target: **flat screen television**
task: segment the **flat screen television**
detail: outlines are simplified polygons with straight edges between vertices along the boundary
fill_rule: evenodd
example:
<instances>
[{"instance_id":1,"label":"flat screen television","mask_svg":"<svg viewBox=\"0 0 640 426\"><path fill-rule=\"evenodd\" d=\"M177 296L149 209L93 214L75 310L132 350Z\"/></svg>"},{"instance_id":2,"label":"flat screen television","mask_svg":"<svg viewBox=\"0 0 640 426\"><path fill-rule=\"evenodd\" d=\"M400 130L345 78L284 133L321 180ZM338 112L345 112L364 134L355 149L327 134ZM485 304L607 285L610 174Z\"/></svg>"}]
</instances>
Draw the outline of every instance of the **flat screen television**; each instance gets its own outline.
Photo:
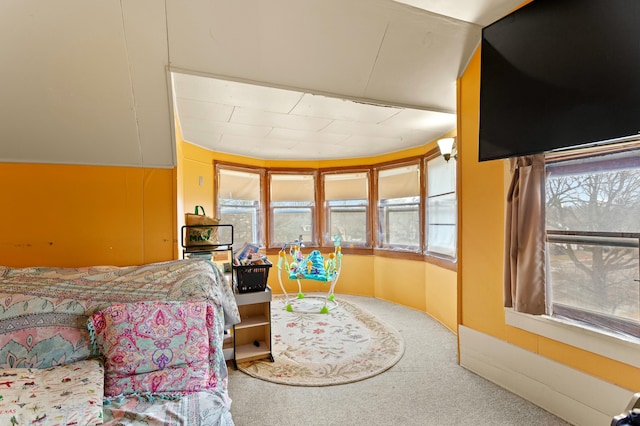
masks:
<instances>
[{"instance_id":1,"label":"flat screen television","mask_svg":"<svg viewBox=\"0 0 640 426\"><path fill-rule=\"evenodd\" d=\"M640 133L640 0L536 0L482 29L481 48L479 160L483 161L545 152L565 148L630 138Z\"/></svg>"}]
</instances>

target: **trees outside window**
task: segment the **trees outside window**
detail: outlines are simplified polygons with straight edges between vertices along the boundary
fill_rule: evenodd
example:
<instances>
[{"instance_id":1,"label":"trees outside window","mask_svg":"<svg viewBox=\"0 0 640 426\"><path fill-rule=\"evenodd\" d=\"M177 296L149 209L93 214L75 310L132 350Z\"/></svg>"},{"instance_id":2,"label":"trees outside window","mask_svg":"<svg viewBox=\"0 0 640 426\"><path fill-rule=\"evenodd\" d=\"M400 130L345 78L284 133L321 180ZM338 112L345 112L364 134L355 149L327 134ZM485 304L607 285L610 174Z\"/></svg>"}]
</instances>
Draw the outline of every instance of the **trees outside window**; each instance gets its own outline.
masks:
<instances>
[{"instance_id":1,"label":"trees outside window","mask_svg":"<svg viewBox=\"0 0 640 426\"><path fill-rule=\"evenodd\" d=\"M548 269L550 295L548 310L554 315L581 321L606 330L640 336L640 294L638 244L640 236L640 151L626 151L594 155L551 162L547 165L546 198L546 223L548 238Z\"/></svg>"}]
</instances>

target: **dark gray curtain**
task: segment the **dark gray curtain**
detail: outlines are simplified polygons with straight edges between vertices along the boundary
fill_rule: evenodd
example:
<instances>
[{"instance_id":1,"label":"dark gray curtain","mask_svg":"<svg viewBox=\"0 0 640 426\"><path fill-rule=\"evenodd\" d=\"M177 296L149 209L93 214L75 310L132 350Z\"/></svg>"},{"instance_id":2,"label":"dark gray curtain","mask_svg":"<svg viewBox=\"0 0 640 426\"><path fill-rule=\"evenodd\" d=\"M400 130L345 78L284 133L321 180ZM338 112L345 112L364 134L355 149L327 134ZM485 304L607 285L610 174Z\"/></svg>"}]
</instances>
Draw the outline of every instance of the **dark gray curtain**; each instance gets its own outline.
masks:
<instances>
[{"instance_id":1,"label":"dark gray curtain","mask_svg":"<svg viewBox=\"0 0 640 426\"><path fill-rule=\"evenodd\" d=\"M544 154L510 159L512 181L507 196L507 207L505 225L504 307L512 307L515 311L537 315L545 313L545 273L546 269L545 254L546 239L545 234L545 175Z\"/></svg>"}]
</instances>

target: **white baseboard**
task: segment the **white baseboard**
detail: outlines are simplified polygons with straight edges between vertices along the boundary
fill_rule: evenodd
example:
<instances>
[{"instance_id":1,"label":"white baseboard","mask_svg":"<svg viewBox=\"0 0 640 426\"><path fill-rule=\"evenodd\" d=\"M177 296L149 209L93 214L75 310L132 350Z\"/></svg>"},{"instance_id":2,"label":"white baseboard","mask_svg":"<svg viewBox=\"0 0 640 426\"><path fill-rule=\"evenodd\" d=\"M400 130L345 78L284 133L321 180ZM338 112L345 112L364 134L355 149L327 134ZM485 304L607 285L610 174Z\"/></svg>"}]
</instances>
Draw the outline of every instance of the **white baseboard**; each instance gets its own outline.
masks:
<instances>
[{"instance_id":1,"label":"white baseboard","mask_svg":"<svg viewBox=\"0 0 640 426\"><path fill-rule=\"evenodd\" d=\"M506 342L464 326L459 326L460 364L464 367L508 390L528 400L574 425L585 426L597 426L610 425L612 417L623 412L628 403L633 396L633 392L589 375Z\"/></svg>"}]
</instances>

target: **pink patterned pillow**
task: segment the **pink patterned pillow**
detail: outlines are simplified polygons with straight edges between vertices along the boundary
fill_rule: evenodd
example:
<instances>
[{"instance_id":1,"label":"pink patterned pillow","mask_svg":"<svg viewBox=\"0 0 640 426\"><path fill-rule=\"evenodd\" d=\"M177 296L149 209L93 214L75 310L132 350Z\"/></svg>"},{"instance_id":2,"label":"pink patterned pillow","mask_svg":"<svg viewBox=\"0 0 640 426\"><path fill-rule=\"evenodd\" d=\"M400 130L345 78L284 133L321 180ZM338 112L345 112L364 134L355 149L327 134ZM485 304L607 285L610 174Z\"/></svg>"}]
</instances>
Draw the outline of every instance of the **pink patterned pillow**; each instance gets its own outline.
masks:
<instances>
[{"instance_id":1,"label":"pink patterned pillow","mask_svg":"<svg viewBox=\"0 0 640 426\"><path fill-rule=\"evenodd\" d=\"M216 387L217 379L214 367L215 347L214 307L205 302L167 302L155 301L112 305L104 310L96 312L89 318L88 325L94 347L105 359L105 396L150 393L188 393Z\"/></svg>"}]
</instances>

